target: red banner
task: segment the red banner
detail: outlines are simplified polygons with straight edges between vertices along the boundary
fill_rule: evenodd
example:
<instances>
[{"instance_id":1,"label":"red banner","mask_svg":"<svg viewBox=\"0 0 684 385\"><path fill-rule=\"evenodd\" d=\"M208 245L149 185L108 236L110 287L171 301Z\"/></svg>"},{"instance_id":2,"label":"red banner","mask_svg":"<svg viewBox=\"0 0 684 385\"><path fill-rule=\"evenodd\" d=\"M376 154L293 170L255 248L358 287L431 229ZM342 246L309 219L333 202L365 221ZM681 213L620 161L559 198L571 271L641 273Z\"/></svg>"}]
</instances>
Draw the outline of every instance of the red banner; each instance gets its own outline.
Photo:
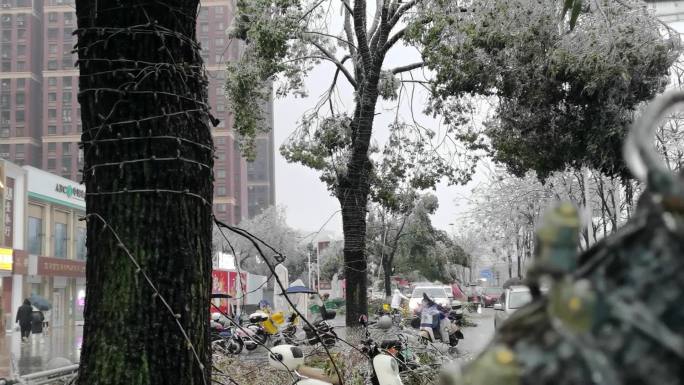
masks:
<instances>
[{"instance_id":1,"label":"red banner","mask_svg":"<svg viewBox=\"0 0 684 385\"><path fill-rule=\"evenodd\" d=\"M212 293L228 294L234 298L238 298L237 285L237 272L233 271L219 270L212 270ZM214 299L212 303L223 312L231 314L231 310L229 305L237 303L234 299L229 300L223 299ZM242 293L246 292L246 285L247 277L246 273L241 273L242 281ZM215 312L215 310L212 306L211 312Z\"/></svg>"},{"instance_id":2,"label":"red banner","mask_svg":"<svg viewBox=\"0 0 684 385\"><path fill-rule=\"evenodd\" d=\"M84 261L80 261L46 257L38 257L38 263L37 274L41 276L51 276L74 277L76 278L85 277L86 273L86 265Z\"/></svg>"},{"instance_id":3,"label":"red banner","mask_svg":"<svg viewBox=\"0 0 684 385\"><path fill-rule=\"evenodd\" d=\"M13 250L13 274L24 275L28 275L28 252L23 250Z\"/></svg>"}]
</instances>

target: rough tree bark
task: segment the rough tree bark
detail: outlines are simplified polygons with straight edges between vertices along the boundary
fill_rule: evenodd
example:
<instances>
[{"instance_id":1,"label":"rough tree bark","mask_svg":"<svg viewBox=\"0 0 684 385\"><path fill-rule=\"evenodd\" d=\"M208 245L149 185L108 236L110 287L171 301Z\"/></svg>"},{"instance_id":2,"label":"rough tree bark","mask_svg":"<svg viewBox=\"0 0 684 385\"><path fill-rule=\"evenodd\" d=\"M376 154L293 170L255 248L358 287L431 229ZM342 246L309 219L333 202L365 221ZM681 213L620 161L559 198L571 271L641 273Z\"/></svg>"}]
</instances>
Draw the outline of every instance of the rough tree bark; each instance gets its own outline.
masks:
<instances>
[{"instance_id":1,"label":"rough tree bark","mask_svg":"<svg viewBox=\"0 0 684 385\"><path fill-rule=\"evenodd\" d=\"M207 104L206 80L195 37L195 24L198 0L162 0L151 2L123 0L117 2L77 0L80 104L82 112L87 214L87 297L83 343L78 383L82 385L118 384L183 385L210 384L209 324L209 296L211 288L212 183L213 151ZM167 301L172 311L163 306L162 298ZM179 325L187 332L188 340L184 338ZM129 258L128 250L140 268ZM146 274L156 289L146 280Z\"/></svg>"},{"instance_id":2,"label":"rough tree bark","mask_svg":"<svg viewBox=\"0 0 684 385\"><path fill-rule=\"evenodd\" d=\"M366 219L368 198L370 190L370 177L372 166L368 153L370 145L375 109L378 97L378 87L380 67L374 68L368 65L365 80L361 85L358 105L351 126L355 133L352 148L352 154L348 167L347 176L340 181L337 194L342 209L343 229L345 242L344 247L344 272L346 280L346 319L347 325L358 325L359 316L367 313L367 261L365 253Z\"/></svg>"},{"instance_id":3,"label":"rough tree bark","mask_svg":"<svg viewBox=\"0 0 684 385\"><path fill-rule=\"evenodd\" d=\"M382 65L386 51L377 48L383 47L393 26L388 23L389 11L384 4L381 16L382 22L377 34L369 41L366 30L366 0L356 0L353 6L352 15L353 27L357 42L360 61L355 67L355 75L357 86L357 101L351 125L352 133L351 155L347 165L347 175L340 178L336 194L341 206L345 244L344 245L344 272L346 280L346 323L350 326L359 325L359 316L368 312L367 283L367 261L365 253L366 217L372 167L369 152L376 106L379 95L378 87Z\"/></svg>"}]
</instances>

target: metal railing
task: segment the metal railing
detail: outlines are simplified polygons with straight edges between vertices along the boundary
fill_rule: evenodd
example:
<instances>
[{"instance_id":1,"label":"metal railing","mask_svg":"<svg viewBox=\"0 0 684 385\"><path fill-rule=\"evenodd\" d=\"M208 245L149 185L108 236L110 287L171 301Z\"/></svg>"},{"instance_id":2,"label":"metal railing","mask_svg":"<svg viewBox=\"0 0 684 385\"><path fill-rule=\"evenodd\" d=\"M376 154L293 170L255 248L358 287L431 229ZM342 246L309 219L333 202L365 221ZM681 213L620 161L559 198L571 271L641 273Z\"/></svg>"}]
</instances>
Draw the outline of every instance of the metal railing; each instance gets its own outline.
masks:
<instances>
[{"instance_id":1,"label":"metal railing","mask_svg":"<svg viewBox=\"0 0 684 385\"><path fill-rule=\"evenodd\" d=\"M63 367L29 374L20 376L18 380L20 384L25 385L69 384L77 376L79 365L77 364L67 366Z\"/></svg>"}]
</instances>

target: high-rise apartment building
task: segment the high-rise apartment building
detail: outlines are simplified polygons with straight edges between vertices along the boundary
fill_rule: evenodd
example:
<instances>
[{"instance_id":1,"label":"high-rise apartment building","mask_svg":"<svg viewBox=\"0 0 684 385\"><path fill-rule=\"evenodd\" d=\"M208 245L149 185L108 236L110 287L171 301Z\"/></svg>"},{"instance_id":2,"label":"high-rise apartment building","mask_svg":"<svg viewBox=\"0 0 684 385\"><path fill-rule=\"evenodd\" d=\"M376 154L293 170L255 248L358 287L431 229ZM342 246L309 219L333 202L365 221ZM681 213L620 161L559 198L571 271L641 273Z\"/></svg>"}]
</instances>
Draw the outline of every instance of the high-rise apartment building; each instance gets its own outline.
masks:
<instances>
[{"instance_id":1,"label":"high-rise apartment building","mask_svg":"<svg viewBox=\"0 0 684 385\"><path fill-rule=\"evenodd\" d=\"M80 107L77 100L78 90L78 70L74 66L76 56L72 52L76 39L72 32L77 27L74 0L0 0L0 156L18 164L27 164L79 182L83 159L78 147L81 133ZM216 147L214 212L218 218L229 223L239 223L242 219L256 215L274 202L274 150L272 133L261 135L257 140L258 155L254 162L245 162L241 155L232 128L234 115L228 110L224 94L225 63L238 57L241 48L239 42L231 42L225 35L235 12L235 0L207 0L202 2L197 23L197 38L203 49L202 53L209 78L209 102L213 109L212 114L222 122L212 130ZM270 102L266 109L271 114L272 110Z\"/></svg>"}]
</instances>

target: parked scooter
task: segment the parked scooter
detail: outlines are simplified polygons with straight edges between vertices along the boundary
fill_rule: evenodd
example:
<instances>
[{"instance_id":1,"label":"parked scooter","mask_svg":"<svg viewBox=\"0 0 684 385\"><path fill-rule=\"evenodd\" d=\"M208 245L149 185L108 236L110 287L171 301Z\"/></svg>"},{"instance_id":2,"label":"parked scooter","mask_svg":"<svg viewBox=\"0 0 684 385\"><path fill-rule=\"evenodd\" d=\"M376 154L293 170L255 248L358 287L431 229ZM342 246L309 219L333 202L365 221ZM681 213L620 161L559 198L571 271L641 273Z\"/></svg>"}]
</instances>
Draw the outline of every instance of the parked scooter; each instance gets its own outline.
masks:
<instances>
[{"instance_id":1,"label":"parked scooter","mask_svg":"<svg viewBox=\"0 0 684 385\"><path fill-rule=\"evenodd\" d=\"M212 349L219 350L225 353L234 354L238 354L243 350L244 344L243 340L235 334L235 329L231 327L221 318L221 314L217 313L213 313L210 325Z\"/></svg>"},{"instance_id":2,"label":"parked scooter","mask_svg":"<svg viewBox=\"0 0 684 385\"><path fill-rule=\"evenodd\" d=\"M378 344L372 339L368 330L368 318L363 314L358 321L365 329L365 337L362 343L361 351L367 355L372 362L371 381L372 385L403 385L400 375L400 369L404 369L408 368L406 359L402 353L403 345L400 340L385 340ZM391 320L385 315L380 318L386 318L388 322L382 322L391 326Z\"/></svg>"},{"instance_id":3,"label":"parked scooter","mask_svg":"<svg viewBox=\"0 0 684 385\"><path fill-rule=\"evenodd\" d=\"M237 336L243 341L245 347L248 351L252 351L261 345L265 345L269 342L270 336L261 324L269 319L269 314L259 310L249 315L249 323L236 331Z\"/></svg>"},{"instance_id":4,"label":"parked scooter","mask_svg":"<svg viewBox=\"0 0 684 385\"><path fill-rule=\"evenodd\" d=\"M299 322L298 314L294 313L290 316L285 327L280 333L285 343L296 345L303 343L307 345L314 345L321 343L327 347L331 347L335 345L337 341L337 336L332 325L328 321L335 318L336 313L331 311L326 310L324 306L321 306L321 316L312 322L314 330L305 323L302 328L304 332L304 338L297 338L296 334L298 330L297 325Z\"/></svg>"},{"instance_id":5,"label":"parked scooter","mask_svg":"<svg viewBox=\"0 0 684 385\"><path fill-rule=\"evenodd\" d=\"M296 382L297 385L339 385L339 380L334 379L327 376L319 370L304 365L304 355L300 347L290 345L280 345L271 349L268 359L271 367L278 370L286 370L294 374L299 378Z\"/></svg>"}]
</instances>

